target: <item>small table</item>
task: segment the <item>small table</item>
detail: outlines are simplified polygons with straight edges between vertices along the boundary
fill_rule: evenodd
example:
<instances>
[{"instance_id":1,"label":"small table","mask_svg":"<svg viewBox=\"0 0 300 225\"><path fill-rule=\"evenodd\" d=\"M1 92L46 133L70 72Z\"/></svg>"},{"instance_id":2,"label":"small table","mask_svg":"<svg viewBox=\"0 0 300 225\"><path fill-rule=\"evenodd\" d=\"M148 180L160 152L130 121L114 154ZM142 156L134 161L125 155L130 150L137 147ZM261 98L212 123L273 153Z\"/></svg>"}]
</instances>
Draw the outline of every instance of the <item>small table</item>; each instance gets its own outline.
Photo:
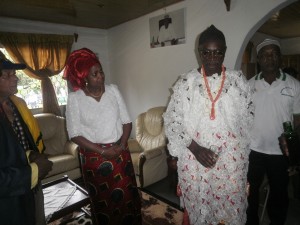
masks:
<instances>
[{"instance_id":1,"label":"small table","mask_svg":"<svg viewBox=\"0 0 300 225\"><path fill-rule=\"evenodd\" d=\"M43 184L43 189L46 189L50 187L61 188L76 187L76 190L70 198L64 205L61 209L53 213L52 216L48 222L49 223L63 217L64 216L77 210L79 210L90 203L90 200L87 191L78 185L68 178L68 176L64 176L63 178ZM44 196L45 198L48 196Z\"/></svg>"}]
</instances>

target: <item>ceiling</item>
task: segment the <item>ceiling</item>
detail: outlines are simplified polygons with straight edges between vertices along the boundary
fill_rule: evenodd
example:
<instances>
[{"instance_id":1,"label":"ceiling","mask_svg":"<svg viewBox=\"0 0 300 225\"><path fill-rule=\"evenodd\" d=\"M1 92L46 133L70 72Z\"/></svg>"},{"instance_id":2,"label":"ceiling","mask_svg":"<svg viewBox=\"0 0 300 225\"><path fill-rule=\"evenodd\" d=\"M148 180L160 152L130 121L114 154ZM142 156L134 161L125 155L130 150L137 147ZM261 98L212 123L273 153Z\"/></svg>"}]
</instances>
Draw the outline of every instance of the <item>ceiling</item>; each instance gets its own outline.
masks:
<instances>
[{"instance_id":1,"label":"ceiling","mask_svg":"<svg viewBox=\"0 0 300 225\"><path fill-rule=\"evenodd\" d=\"M185 0L0 0L0 16L39 21L79 26L93 28L108 29L115 26L157 10L162 9L172 4L180 2ZM285 38L300 37L300 1L298 1L281 10L272 16L258 31L281 39Z\"/></svg>"},{"instance_id":2,"label":"ceiling","mask_svg":"<svg viewBox=\"0 0 300 225\"><path fill-rule=\"evenodd\" d=\"M183 1L184 0L0 0L0 16L31 20L34 20L47 22L72 25L93 28L107 29L157 10L162 9L169 5Z\"/></svg>"}]
</instances>

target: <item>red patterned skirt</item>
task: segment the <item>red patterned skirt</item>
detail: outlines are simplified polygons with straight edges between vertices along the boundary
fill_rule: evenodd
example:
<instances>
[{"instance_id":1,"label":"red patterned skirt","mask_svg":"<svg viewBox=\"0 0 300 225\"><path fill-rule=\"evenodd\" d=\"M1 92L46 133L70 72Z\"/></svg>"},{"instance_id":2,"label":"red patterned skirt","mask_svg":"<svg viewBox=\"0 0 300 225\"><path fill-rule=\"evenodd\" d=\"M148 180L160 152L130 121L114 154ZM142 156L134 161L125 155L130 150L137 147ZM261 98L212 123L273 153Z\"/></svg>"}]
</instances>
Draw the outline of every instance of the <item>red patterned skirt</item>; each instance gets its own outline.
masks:
<instances>
[{"instance_id":1,"label":"red patterned skirt","mask_svg":"<svg viewBox=\"0 0 300 225\"><path fill-rule=\"evenodd\" d=\"M136 183L135 176L130 153L127 146L127 148L117 159L107 160L97 153L80 149L80 154L81 164L85 185L88 190L91 201L91 208L95 222L99 225L141 225L141 207L140 198ZM109 147L113 144L106 144L104 145L100 144L102 148L105 147Z\"/></svg>"}]
</instances>

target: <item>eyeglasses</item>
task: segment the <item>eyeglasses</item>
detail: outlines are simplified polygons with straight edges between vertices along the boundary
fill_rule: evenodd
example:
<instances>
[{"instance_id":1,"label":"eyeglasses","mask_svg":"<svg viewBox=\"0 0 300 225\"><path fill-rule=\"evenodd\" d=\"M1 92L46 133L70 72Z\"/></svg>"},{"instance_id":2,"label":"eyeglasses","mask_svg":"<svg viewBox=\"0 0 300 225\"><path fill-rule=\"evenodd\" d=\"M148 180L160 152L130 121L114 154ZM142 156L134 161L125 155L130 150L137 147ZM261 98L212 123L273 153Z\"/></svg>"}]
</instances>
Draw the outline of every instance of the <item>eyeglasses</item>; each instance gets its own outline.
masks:
<instances>
[{"instance_id":1,"label":"eyeglasses","mask_svg":"<svg viewBox=\"0 0 300 225\"><path fill-rule=\"evenodd\" d=\"M200 54L204 57L206 58L211 57L221 58L224 57L225 53L225 51L219 50L213 50L203 49L205 50L200 50Z\"/></svg>"}]
</instances>

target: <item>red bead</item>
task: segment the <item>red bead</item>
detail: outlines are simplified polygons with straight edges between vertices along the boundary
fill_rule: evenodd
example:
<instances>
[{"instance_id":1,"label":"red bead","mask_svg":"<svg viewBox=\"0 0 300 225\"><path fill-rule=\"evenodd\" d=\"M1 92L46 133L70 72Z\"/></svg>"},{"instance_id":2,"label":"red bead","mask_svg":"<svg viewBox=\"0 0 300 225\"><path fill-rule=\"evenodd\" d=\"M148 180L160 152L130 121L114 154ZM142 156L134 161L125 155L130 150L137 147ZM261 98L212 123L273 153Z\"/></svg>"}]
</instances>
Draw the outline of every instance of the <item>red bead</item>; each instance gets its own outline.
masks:
<instances>
[{"instance_id":1,"label":"red bead","mask_svg":"<svg viewBox=\"0 0 300 225\"><path fill-rule=\"evenodd\" d=\"M215 109L213 105L212 107L210 117L211 120L214 120L215 118Z\"/></svg>"}]
</instances>

